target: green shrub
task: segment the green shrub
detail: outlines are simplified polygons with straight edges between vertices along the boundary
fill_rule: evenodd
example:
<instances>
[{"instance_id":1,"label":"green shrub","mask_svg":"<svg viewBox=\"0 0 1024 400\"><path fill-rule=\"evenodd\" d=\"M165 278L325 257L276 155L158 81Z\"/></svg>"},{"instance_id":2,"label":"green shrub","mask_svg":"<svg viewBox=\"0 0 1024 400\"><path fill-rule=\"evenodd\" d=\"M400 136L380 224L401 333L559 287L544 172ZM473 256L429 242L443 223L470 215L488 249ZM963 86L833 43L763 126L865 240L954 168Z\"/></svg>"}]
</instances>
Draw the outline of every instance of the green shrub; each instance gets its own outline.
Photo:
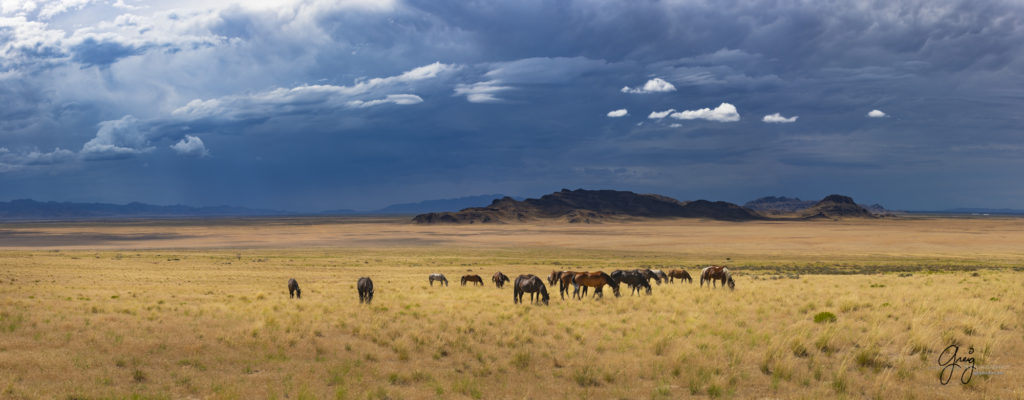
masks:
<instances>
[{"instance_id":1,"label":"green shrub","mask_svg":"<svg viewBox=\"0 0 1024 400\"><path fill-rule=\"evenodd\" d=\"M814 316L814 322L819 323L823 323L830 322L832 323L836 322L837 318L833 313L825 311L827 312L820 312Z\"/></svg>"}]
</instances>

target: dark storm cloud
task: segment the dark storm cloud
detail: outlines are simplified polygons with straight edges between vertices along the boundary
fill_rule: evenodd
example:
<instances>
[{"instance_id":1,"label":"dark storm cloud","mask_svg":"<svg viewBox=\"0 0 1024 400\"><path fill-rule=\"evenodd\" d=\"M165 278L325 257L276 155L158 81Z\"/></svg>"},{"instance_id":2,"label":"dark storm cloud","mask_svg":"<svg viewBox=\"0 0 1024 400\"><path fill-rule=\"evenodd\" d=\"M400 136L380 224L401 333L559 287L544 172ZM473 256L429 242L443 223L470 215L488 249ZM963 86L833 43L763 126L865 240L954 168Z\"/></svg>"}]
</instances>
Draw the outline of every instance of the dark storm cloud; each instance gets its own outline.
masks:
<instances>
[{"instance_id":1,"label":"dark storm cloud","mask_svg":"<svg viewBox=\"0 0 1024 400\"><path fill-rule=\"evenodd\" d=\"M843 190L897 207L984 205L1024 208L1010 193L1024 195L1024 187L992 187L990 197L971 176L1010 177L1019 160L1024 92L1024 13L1017 2L900 1L894 2L742 1L703 2L617 1L413 2L302 2L279 6L215 5L171 10L159 4L127 14L103 14L99 4L54 13L48 20L12 14L0 24L0 94L11 107L0 111L0 181L19 197L244 205L303 210L323 208L376 208L385 203L495 192L532 195L567 187L636 189L682 197L743 201L769 193L813 197ZM941 193L968 186L978 194L976 204L962 197L944 200ZM67 186L64 196L49 190L56 181ZM628 109L626 116L608 119L608 111ZM866 118L874 108L885 112L886 118ZM103 175L103 185L81 183ZM930 204L921 204L921 193L932 193ZM767 116L779 114L778 123L761 122ZM648 115L669 110L660 120Z\"/></svg>"},{"instance_id":2,"label":"dark storm cloud","mask_svg":"<svg viewBox=\"0 0 1024 400\"><path fill-rule=\"evenodd\" d=\"M72 56L71 61L81 64L84 67L89 67L96 66L105 67L110 65L125 57L141 54L145 50L113 41L98 41L93 38L87 38L71 48Z\"/></svg>"}]
</instances>

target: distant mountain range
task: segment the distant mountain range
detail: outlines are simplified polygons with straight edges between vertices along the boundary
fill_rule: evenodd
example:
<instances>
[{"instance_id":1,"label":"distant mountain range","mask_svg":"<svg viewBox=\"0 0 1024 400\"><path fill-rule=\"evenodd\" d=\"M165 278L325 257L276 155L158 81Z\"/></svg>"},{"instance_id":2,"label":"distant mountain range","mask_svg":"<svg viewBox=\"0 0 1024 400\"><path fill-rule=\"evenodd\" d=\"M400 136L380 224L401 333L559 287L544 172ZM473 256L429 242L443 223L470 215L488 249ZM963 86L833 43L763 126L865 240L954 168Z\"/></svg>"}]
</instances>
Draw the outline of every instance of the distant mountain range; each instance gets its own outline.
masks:
<instances>
[{"instance_id":1,"label":"distant mountain range","mask_svg":"<svg viewBox=\"0 0 1024 400\"><path fill-rule=\"evenodd\" d=\"M0 220L59 220L121 218L228 217L320 215L409 215L436 214L430 218L455 219L463 218L473 212L483 213L464 221L475 220L480 223L488 215L505 220L513 213L527 211L523 218L539 215L551 217L553 213L570 222L584 222L595 221L612 216L654 216L666 213L681 216L689 215L720 219L749 219L745 212L754 211L767 217L780 216L807 218L812 214L827 217L855 216L861 212L849 204L846 198L835 198L818 209L812 210L819 202L781 196L767 196L745 203L742 207L731 203L703 201L683 202L660 195L640 195L630 192L592 190L574 191L563 190L537 199L526 199L494 194L396 204L370 211L342 209L310 213L228 206L197 207L182 205L155 205L136 202L125 204L62 202L46 202L24 199L0 202ZM1024 209L957 208L945 210L925 211L907 211L911 213L940 214L969 214L1024 215ZM878 216L893 213L878 204L868 206L852 204ZM562 205L556 205L548 200L557 200ZM679 206L685 207L687 211L679 210ZM840 215L828 215L837 211ZM476 211L460 212L467 209Z\"/></svg>"},{"instance_id":2,"label":"distant mountain range","mask_svg":"<svg viewBox=\"0 0 1024 400\"><path fill-rule=\"evenodd\" d=\"M162 206L135 202L124 204L57 202L43 202L27 199L20 199L7 202L0 202L0 219L11 220L29 220L38 219L51 220L109 218L179 217L260 216L284 215L289 213L277 210L253 209L229 206L197 207L178 205Z\"/></svg>"},{"instance_id":3,"label":"distant mountain range","mask_svg":"<svg viewBox=\"0 0 1024 400\"><path fill-rule=\"evenodd\" d=\"M363 214L386 215L412 215L431 212L437 212L456 211L467 208L489 203L494 200L508 197L502 194L489 194L446 199L428 200L419 202L394 204L380 209L368 211L358 211L345 209L339 210L331 210L318 213L324 215L340 215Z\"/></svg>"},{"instance_id":4,"label":"distant mountain range","mask_svg":"<svg viewBox=\"0 0 1024 400\"><path fill-rule=\"evenodd\" d=\"M507 197L501 194L490 194L449 199L431 200L414 203L395 204L378 210L364 211L344 209L307 213L268 209L257 209L229 206L197 207L181 205L155 205L136 202L125 204L67 202L44 202L27 199L20 199L7 202L0 202L0 220L63 220L113 218L149 218L273 216L320 215L412 215L434 211L455 211L476 205L488 203L495 199Z\"/></svg>"},{"instance_id":5,"label":"distant mountain range","mask_svg":"<svg viewBox=\"0 0 1024 400\"><path fill-rule=\"evenodd\" d=\"M1024 210L1017 209L997 208L956 208L952 209L931 211L907 211L911 213L932 214L980 214L1003 215L1024 215Z\"/></svg>"}]
</instances>

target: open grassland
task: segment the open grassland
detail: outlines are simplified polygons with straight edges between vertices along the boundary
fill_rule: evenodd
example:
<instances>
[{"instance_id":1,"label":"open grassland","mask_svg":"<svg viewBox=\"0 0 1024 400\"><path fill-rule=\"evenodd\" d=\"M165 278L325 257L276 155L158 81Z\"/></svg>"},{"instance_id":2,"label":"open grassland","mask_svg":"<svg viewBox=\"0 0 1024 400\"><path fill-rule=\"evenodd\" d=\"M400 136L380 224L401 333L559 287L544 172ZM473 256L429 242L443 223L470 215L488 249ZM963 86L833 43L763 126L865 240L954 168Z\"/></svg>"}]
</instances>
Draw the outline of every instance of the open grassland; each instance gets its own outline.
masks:
<instances>
[{"instance_id":1,"label":"open grassland","mask_svg":"<svg viewBox=\"0 0 1024 400\"><path fill-rule=\"evenodd\" d=\"M301 223L245 221L236 223L32 224L0 227L0 235L18 239L0 254L0 398L624 398L722 397L727 398L1024 398L1024 314L1022 310L1024 225L1017 220L942 220L913 221L737 224L708 222L622 224L429 227L390 223ZM556 269L614 270L645 266L683 266L696 277L696 266L713 262L728 265L738 273L736 291L700 289L697 284L656 284L652 296L607 296L600 300L561 300L553 288L551 306L513 305L511 288L497 289L488 281L492 272L546 274ZM978 370L969 383L939 384L938 354L950 344L973 348ZM361 276L372 276L377 290L372 306L358 305L354 281ZM460 275L479 274L488 282L484 287L458 286ZM302 300L288 299L285 283L294 276L303 288ZM446 273L451 287L428 286L428 273ZM982 369L1003 374L980 376Z\"/></svg>"}]
</instances>

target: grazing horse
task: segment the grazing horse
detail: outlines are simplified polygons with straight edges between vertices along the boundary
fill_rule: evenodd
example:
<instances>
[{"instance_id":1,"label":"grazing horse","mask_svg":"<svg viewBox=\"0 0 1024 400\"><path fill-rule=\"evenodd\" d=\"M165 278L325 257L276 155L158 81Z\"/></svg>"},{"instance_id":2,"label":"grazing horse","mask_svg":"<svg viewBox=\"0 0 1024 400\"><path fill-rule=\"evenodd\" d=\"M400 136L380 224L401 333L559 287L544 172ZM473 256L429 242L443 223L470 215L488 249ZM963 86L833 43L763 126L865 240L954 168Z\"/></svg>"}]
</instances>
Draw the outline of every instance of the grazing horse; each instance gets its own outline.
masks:
<instances>
[{"instance_id":1,"label":"grazing horse","mask_svg":"<svg viewBox=\"0 0 1024 400\"><path fill-rule=\"evenodd\" d=\"M374 292L373 284L372 280L368 277L360 277L357 282L357 288L359 296L360 303L370 304L372 300Z\"/></svg>"},{"instance_id":2,"label":"grazing horse","mask_svg":"<svg viewBox=\"0 0 1024 400\"><path fill-rule=\"evenodd\" d=\"M482 286L483 282L482 278L478 275L465 275L461 277L461 286L465 286L467 282L473 282L478 284Z\"/></svg>"},{"instance_id":3,"label":"grazing horse","mask_svg":"<svg viewBox=\"0 0 1024 400\"><path fill-rule=\"evenodd\" d=\"M632 271L616 270L609 275L614 279L622 283L626 283L631 289L631 295L635 292L639 295L641 287L645 289L648 296L653 292L648 280L643 277L641 273L635 270Z\"/></svg>"},{"instance_id":4,"label":"grazing horse","mask_svg":"<svg viewBox=\"0 0 1024 400\"><path fill-rule=\"evenodd\" d=\"M531 303L535 303L535 294L536 296L536 301L548 306L549 302L549 296L545 286L540 278L531 274L518 276L514 282L513 293L514 303L518 304L523 302L523 294L528 291L531 295Z\"/></svg>"},{"instance_id":5,"label":"grazing horse","mask_svg":"<svg viewBox=\"0 0 1024 400\"><path fill-rule=\"evenodd\" d=\"M668 282L669 280L668 275L667 277L666 273L661 270L651 270L651 271L659 285L662 282Z\"/></svg>"},{"instance_id":6,"label":"grazing horse","mask_svg":"<svg viewBox=\"0 0 1024 400\"><path fill-rule=\"evenodd\" d=\"M434 273L436 274L430 274L428 278L430 284L432 287L433 282L436 281L440 282L440 285L447 286L448 286L448 281L444 275L439 273Z\"/></svg>"},{"instance_id":7,"label":"grazing horse","mask_svg":"<svg viewBox=\"0 0 1024 400\"><path fill-rule=\"evenodd\" d=\"M634 270L645 276L643 277L648 280L648 284L650 279L654 279L659 286L661 283L661 278L658 274L653 271L655 270L648 269L638 269Z\"/></svg>"},{"instance_id":8,"label":"grazing horse","mask_svg":"<svg viewBox=\"0 0 1024 400\"><path fill-rule=\"evenodd\" d=\"M678 278L678 279L687 281L692 284L693 279L685 270L679 269L673 269L668 272L668 277L669 275L670 282L674 282L674 279Z\"/></svg>"},{"instance_id":9,"label":"grazing horse","mask_svg":"<svg viewBox=\"0 0 1024 400\"><path fill-rule=\"evenodd\" d=\"M733 291L735 287L735 283L729 270L723 266L710 266L703 269L700 276L700 284L702 288L704 282L707 281L714 286L717 286L717 281L720 280L725 288L726 284Z\"/></svg>"},{"instance_id":10,"label":"grazing horse","mask_svg":"<svg viewBox=\"0 0 1024 400\"><path fill-rule=\"evenodd\" d=\"M301 298L301 290L297 282L294 278L290 278L288 282L288 288L290 299L296 297Z\"/></svg>"},{"instance_id":11,"label":"grazing horse","mask_svg":"<svg viewBox=\"0 0 1024 400\"><path fill-rule=\"evenodd\" d=\"M573 281L573 276L579 272L571 271L552 271L552 272L548 279L550 285L554 286L555 282L559 282L559 292L563 301L565 294L569 294L568 289L570 285L577 287L573 294L574 298L579 294L577 285Z\"/></svg>"},{"instance_id":12,"label":"grazing horse","mask_svg":"<svg viewBox=\"0 0 1024 400\"><path fill-rule=\"evenodd\" d=\"M604 285L608 285L612 287L614 295L618 297L620 296L619 287L619 282L607 274L601 271L595 272L584 272L576 273L573 278L573 282L577 287L577 291L579 286L583 286L583 292L580 298L582 300L583 296L585 296L588 287L595 287L594 297L599 295L603 297L602 289Z\"/></svg>"},{"instance_id":13,"label":"grazing horse","mask_svg":"<svg viewBox=\"0 0 1024 400\"><path fill-rule=\"evenodd\" d=\"M496 272L492 277L492 280L495 284L497 288L502 288L505 282L510 282L510 278L499 271L500 272Z\"/></svg>"}]
</instances>

